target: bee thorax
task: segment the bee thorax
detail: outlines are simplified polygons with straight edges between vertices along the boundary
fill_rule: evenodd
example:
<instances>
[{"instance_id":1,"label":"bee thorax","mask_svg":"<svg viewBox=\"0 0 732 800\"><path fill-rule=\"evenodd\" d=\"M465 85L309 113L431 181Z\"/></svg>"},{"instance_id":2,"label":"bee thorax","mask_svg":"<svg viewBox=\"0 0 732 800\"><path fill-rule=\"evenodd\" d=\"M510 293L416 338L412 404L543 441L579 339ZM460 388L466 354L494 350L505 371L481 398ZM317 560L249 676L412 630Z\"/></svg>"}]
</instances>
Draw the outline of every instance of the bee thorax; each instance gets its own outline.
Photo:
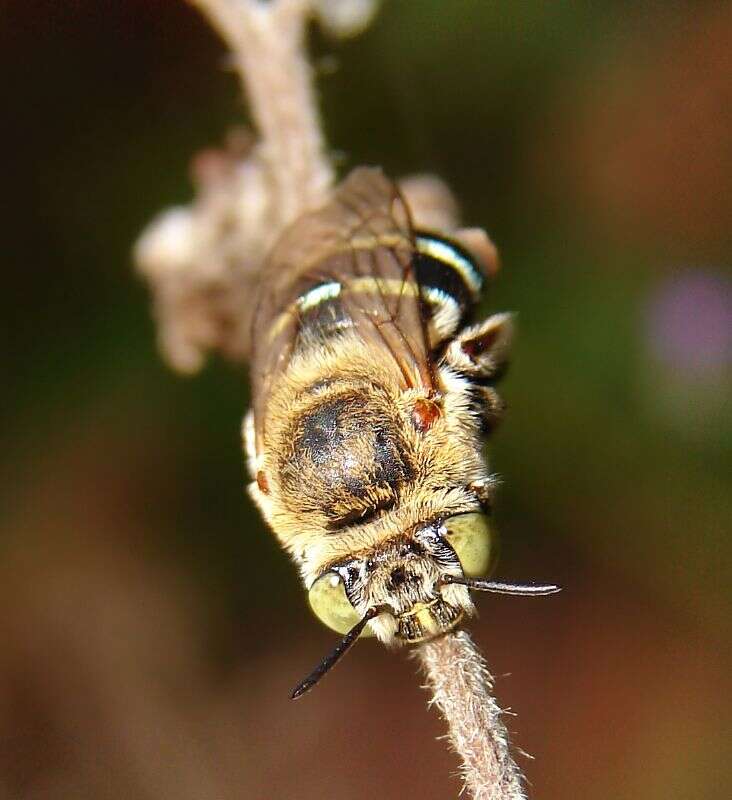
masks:
<instances>
[{"instance_id":1,"label":"bee thorax","mask_svg":"<svg viewBox=\"0 0 732 800\"><path fill-rule=\"evenodd\" d=\"M313 504L323 509L329 519L328 526L333 530L358 522L365 516L365 511L382 509L392 504L401 485L410 479L413 471L400 431L399 423L384 406L363 393L351 391L316 401L294 420L289 436L291 444L280 463L281 483L284 493L291 495L298 508L308 496Z\"/></svg>"}]
</instances>

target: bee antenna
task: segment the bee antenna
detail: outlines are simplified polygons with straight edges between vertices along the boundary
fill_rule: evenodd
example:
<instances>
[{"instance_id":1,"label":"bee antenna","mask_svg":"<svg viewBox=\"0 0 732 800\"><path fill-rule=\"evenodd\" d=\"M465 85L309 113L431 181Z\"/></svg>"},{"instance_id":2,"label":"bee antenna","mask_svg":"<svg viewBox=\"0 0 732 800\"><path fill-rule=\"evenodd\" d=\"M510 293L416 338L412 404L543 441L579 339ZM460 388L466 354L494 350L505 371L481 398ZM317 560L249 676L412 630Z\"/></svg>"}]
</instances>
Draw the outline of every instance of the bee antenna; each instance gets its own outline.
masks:
<instances>
[{"instance_id":1,"label":"bee antenna","mask_svg":"<svg viewBox=\"0 0 732 800\"><path fill-rule=\"evenodd\" d=\"M523 584L518 584L468 578L461 576L444 575L442 583L463 585L469 589L510 595L529 596L537 596L553 594L561 591L561 587L553 584L537 584L533 583Z\"/></svg>"},{"instance_id":2,"label":"bee antenna","mask_svg":"<svg viewBox=\"0 0 732 800\"><path fill-rule=\"evenodd\" d=\"M310 690L326 673L332 669L354 644L369 621L379 614L379 609L372 608L367 611L365 615L343 638L330 654L303 680L295 688L291 694L291 699L297 699Z\"/></svg>"}]
</instances>

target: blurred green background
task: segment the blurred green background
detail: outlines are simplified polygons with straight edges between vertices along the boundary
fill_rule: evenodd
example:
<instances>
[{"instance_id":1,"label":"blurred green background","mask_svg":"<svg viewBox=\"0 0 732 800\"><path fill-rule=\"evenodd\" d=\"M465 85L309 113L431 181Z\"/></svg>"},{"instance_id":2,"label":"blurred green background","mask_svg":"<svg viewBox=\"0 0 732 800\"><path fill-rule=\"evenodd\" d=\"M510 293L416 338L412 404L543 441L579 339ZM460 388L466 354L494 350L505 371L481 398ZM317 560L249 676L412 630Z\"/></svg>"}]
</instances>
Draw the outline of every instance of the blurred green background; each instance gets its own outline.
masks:
<instances>
[{"instance_id":1,"label":"blurred green background","mask_svg":"<svg viewBox=\"0 0 732 800\"><path fill-rule=\"evenodd\" d=\"M730 782L730 531L732 517L732 4L725 2L579 2L418 0L386 3L371 29L358 39L337 44L314 30L312 43L328 137L343 165L381 164L393 175L432 170L448 181L463 202L465 222L489 229L504 261L486 308L518 311L520 334L504 392L511 410L493 445L493 466L505 478L496 515L503 535L501 577L563 583L564 594L543 600L482 597L473 630L495 673L499 700L519 715L508 719L516 744L536 757L521 760L536 798L679 800L720 797ZM456 761L436 739L443 725L425 706L414 662L366 641L310 697L291 705L287 692L334 643L309 614L297 577L244 496L238 425L247 403L246 376L217 361L192 380L172 375L157 356L147 292L131 270L131 244L155 212L190 199L189 159L247 117L221 43L188 4L171 0L7 0L0 5L0 65L3 78L4 412L2 418L0 588L0 798L441 798L457 796Z\"/></svg>"}]
</instances>

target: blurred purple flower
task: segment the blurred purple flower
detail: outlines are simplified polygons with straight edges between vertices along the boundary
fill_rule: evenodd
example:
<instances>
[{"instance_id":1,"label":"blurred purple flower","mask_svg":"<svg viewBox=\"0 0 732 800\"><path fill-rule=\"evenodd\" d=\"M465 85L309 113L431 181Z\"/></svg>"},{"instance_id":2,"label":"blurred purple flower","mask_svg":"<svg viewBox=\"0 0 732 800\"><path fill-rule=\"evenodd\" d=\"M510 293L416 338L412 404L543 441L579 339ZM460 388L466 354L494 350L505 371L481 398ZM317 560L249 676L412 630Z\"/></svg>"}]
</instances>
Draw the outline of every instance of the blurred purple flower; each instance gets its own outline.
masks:
<instances>
[{"instance_id":1,"label":"blurred purple flower","mask_svg":"<svg viewBox=\"0 0 732 800\"><path fill-rule=\"evenodd\" d=\"M652 355L667 367L687 371L718 371L732 364L732 279L720 272L696 269L687 270L668 279L655 289L650 299L645 317L647 340Z\"/></svg>"}]
</instances>

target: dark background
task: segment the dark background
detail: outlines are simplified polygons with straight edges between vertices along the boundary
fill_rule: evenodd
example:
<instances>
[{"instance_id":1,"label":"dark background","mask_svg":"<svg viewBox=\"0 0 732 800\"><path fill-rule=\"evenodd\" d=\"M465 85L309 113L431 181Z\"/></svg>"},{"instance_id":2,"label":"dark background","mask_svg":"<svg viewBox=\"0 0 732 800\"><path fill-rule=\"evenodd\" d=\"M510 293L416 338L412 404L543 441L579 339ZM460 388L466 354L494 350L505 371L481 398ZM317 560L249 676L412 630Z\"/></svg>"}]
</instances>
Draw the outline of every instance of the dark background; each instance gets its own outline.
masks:
<instances>
[{"instance_id":1,"label":"dark background","mask_svg":"<svg viewBox=\"0 0 732 800\"><path fill-rule=\"evenodd\" d=\"M485 225L501 249L504 264L486 307L519 312L520 333L504 391L511 411L494 441L492 464L505 478L496 515L503 538L501 578L560 581L565 593L548 599L479 598L481 618L471 626L497 677L497 694L518 716L509 720L536 798L679 800L722 797L730 783L730 547L732 448L732 5L726 2L539 2L418 0L387 3L369 32L346 44L312 36L328 138L347 166L380 163L393 175L435 170L462 199L466 223ZM246 375L215 361L196 379L177 378L157 358L147 292L131 270L131 244L154 213L193 195L187 176L191 156L247 117L221 43L184 1L6 0L0 4L0 72L3 89L3 435L0 459L0 799L40 798L443 798L457 795L456 761L434 737L443 732L409 659L365 641L313 694L293 705L287 692L334 643L308 611L296 574L244 496L238 425L247 404Z\"/></svg>"}]
</instances>

